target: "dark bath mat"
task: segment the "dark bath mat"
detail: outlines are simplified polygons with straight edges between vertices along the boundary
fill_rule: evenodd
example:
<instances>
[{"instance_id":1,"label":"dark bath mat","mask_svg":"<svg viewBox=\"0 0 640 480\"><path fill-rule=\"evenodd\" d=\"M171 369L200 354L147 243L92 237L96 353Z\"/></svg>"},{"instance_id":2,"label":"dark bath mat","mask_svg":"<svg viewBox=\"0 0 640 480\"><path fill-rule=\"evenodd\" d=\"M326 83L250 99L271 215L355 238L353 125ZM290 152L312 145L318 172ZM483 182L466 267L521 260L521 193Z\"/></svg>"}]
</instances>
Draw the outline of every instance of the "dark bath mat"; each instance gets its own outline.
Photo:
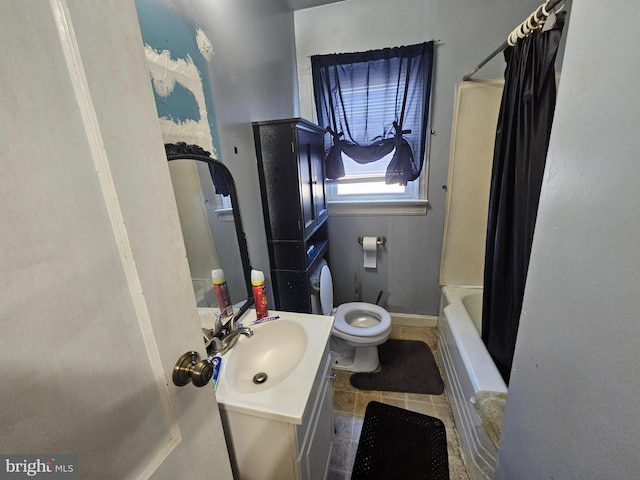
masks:
<instances>
[{"instance_id":1,"label":"dark bath mat","mask_svg":"<svg viewBox=\"0 0 640 480\"><path fill-rule=\"evenodd\" d=\"M372 479L398 479L415 480L419 479L442 480L449 480L446 431L443 422L436 418L378 402L372 401L367 406L352 472L351 480Z\"/></svg>"},{"instance_id":2,"label":"dark bath mat","mask_svg":"<svg viewBox=\"0 0 640 480\"><path fill-rule=\"evenodd\" d=\"M367 373L355 373L351 375L350 382L353 387L362 390L390 391L408 393L416 393L438 395L443 393L444 385L433 355L428 345L420 341L391 339L378 347L380 362L381 366L379 371Z\"/></svg>"}]
</instances>

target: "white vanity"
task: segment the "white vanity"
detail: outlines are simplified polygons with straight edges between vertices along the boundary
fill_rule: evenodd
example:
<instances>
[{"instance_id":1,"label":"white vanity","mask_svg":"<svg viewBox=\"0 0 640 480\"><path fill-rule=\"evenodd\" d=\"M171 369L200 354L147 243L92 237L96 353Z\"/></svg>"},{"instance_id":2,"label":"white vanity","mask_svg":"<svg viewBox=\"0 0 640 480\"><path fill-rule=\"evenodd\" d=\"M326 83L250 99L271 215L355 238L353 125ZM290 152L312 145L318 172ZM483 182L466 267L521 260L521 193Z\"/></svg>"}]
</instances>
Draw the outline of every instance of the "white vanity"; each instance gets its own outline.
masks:
<instances>
[{"instance_id":1,"label":"white vanity","mask_svg":"<svg viewBox=\"0 0 640 480\"><path fill-rule=\"evenodd\" d=\"M328 344L334 317L296 313L270 311L270 315L280 315L279 319L252 326L255 334L250 338L241 337L233 348L223 356L221 372L216 393L235 477L245 480L324 479L327 475L334 434L331 364ZM255 318L255 310L249 310L240 321L247 327Z\"/></svg>"}]
</instances>

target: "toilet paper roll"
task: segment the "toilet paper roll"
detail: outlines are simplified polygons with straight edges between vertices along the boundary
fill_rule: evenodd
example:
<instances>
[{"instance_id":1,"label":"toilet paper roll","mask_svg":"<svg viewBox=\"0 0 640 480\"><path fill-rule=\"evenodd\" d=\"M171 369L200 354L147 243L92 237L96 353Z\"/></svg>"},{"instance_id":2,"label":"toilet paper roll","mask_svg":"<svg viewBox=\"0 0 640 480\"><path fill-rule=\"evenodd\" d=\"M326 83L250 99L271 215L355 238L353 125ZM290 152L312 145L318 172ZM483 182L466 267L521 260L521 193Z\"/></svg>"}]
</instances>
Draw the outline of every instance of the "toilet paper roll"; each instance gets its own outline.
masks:
<instances>
[{"instance_id":1,"label":"toilet paper roll","mask_svg":"<svg viewBox=\"0 0 640 480\"><path fill-rule=\"evenodd\" d=\"M377 238L375 237L364 236L362 242L364 254L364 268L377 268Z\"/></svg>"}]
</instances>

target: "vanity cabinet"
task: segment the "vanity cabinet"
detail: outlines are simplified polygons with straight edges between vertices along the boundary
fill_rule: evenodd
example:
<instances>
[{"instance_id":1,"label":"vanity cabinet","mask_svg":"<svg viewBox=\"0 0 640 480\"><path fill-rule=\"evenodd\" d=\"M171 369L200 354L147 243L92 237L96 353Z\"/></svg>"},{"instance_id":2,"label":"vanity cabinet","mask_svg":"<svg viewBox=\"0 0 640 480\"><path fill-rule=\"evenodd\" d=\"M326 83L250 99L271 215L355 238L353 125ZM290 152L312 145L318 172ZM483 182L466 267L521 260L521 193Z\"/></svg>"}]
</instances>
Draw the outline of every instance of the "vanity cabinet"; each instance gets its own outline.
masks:
<instances>
[{"instance_id":1,"label":"vanity cabinet","mask_svg":"<svg viewBox=\"0 0 640 480\"><path fill-rule=\"evenodd\" d=\"M324 146L324 130L302 118L295 118L253 123L264 219L270 259L271 277L277 310L311 313L309 276L328 249L327 206L325 195Z\"/></svg>"},{"instance_id":2,"label":"vanity cabinet","mask_svg":"<svg viewBox=\"0 0 640 480\"><path fill-rule=\"evenodd\" d=\"M330 355L327 342L323 362L318 371L301 422L297 424L272 418L264 418L242 412L220 409L235 478L246 480L319 480L327 477L334 436L333 395Z\"/></svg>"}]
</instances>

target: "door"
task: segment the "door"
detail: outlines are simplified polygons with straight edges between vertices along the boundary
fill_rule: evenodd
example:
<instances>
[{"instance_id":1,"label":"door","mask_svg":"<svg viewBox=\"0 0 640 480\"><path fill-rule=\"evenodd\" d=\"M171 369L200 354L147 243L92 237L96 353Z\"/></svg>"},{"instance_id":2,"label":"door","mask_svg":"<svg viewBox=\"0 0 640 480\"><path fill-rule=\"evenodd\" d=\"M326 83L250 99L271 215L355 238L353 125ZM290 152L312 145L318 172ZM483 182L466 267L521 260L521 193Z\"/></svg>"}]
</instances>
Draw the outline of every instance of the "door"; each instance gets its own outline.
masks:
<instances>
[{"instance_id":1,"label":"door","mask_svg":"<svg viewBox=\"0 0 640 480\"><path fill-rule=\"evenodd\" d=\"M0 405L0 454L40 455L45 461L61 454L77 455L77 478L230 479L231 471L213 388L175 387L171 380L173 366L180 355L189 350L204 352L184 248L133 2L87 2L80 0L0 2L0 60L4 68L0 80L0 131L3 173L0 177L0 314L2 329L0 336Z\"/></svg>"}]
</instances>

